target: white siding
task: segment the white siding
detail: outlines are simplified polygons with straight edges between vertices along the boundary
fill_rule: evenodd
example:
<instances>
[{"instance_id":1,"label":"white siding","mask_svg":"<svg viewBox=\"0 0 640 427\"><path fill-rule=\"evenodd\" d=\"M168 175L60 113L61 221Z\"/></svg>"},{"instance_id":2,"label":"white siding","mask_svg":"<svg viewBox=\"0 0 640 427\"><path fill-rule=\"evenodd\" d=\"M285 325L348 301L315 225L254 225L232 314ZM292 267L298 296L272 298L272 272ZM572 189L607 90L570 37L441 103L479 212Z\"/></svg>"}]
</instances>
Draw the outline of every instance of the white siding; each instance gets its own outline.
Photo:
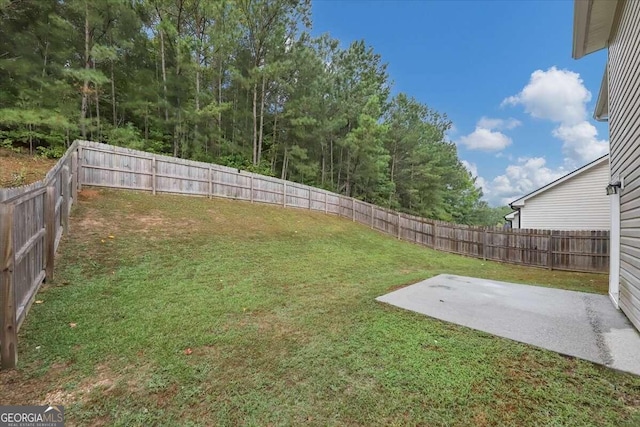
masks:
<instances>
[{"instance_id":1,"label":"white siding","mask_svg":"<svg viewBox=\"0 0 640 427\"><path fill-rule=\"evenodd\" d=\"M520 211L520 228L564 230L608 230L610 226L610 202L606 193L606 187L609 181L609 164L605 161L541 193L526 200Z\"/></svg>"},{"instance_id":2,"label":"white siding","mask_svg":"<svg viewBox=\"0 0 640 427\"><path fill-rule=\"evenodd\" d=\"M517 229L521 228L520 225L520 216L521 215L517 214L514 217L513 221L512 219L512 227L513 229Z\"/></svg>"},{"instance_id":3,"label":"white siding","mask_svg":"<svg viewBox=\"0 0 640 427\"><path fill-rule=\"evenodd\" d=\"M621 226L620 237L620 290L619 305L635 326L640 330L640 107L640 74L638 70L640 62L640 1L625 1L617 33L609 45L608 73L609 95L609 111L611 176L624 178L625 189L621 191L620 222Z\"/></svg>"}]
</instances>

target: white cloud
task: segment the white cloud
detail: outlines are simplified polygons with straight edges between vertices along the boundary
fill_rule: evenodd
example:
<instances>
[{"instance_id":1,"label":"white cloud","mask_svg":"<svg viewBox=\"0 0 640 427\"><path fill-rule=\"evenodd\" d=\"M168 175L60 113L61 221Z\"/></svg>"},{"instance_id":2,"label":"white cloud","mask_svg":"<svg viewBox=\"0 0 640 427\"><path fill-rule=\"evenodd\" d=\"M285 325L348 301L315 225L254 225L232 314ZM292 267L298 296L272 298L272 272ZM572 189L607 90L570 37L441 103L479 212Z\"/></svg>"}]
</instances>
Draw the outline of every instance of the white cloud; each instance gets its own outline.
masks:
<instances>
[{"instance_id":1,"label":"white cloud","mask_svg":"<svg viewBox=\"0 0 640 427\"><path fill-rule=\"evenodd\" d=\"M477 123L478 127L487 129L500 130L504 129L509 130L519 126L522 124L519 120L512 118L504 119L483 117Z\"/></svg>"},{"instance_id":2,"label":"white cloud","mask_svg":"<svg viewBox=\"0 0 640 427\"><path fill-rule=\"evenodd\" d=\"M532 73L529 83L517 95L506 98L502 104L523 105L526 112L537 118L546 119L560 123L575 124L584 120L586 116L586 103L591 100L591 94L584 86L579 74L568 70L559 70L554 66L546 71L537 70Z\"/></svg>"},{"instance_id":3,"label":"white cloud","mask_svg":"<svg viewBox=\"0 0 640 427\"><path fill-rule=\"evenodd\" d=\"M476 182L482 189L488 202L493 205L504 205L544 186L608 152L609 144L607 140L599 139L596 127L588 120L587 105L591 98L591 94L585 87L579 74L568 70L559 70L554 66L545 71L539 69L533 72L528 83L519 93L504 100L501 105L521 105L530 116L556 123L551 135L562 142L563 164L556 168L548 167L545 157L522 157L515 160L509 155L499 152L494 156L508 159L511 164L506 167L503 173L490 180L479 177L476 165L466 161L462 161L466 168L477 178ZM478 121L475 131L458 139L460 143L470 149L490 151L500 151L512 143L511 139L500 131L513 129L521 124L518 120L483 117Z\"/></svg>"},{"instance_id":4,"label":"white cloud","mask_svg":"<svg viewBox=\"0 0 640 427\"><path fill-rule=\"evenodd\" d=\"M553 66L546 71L537 70L532 73L529 83L523 88L521 92L504 100L501 105L522 105L527 113L536 118L549 120L558 124L551 134L563 142L562 150L565 156L565 167L570 168L576 168L607 153L609 148L607 140L599 140L597 129L587 119L587 104L591 99L591 94L585 87L579 74L568 70L560 70Z\"/></svg>"},{"instance_id":5,"label":"white cloud","mask_svg":"<svg viewBox=\"0 0 640 427\"><path fill-rule=\"evenodd\" d=\"M478 127L470 134L459 138L459 142L469 149L471 150L492 151L498 151L502 150L511 144L512 142L511 138L500 132L481 127Z\"/></svg>"},{"instance_id":6,"label":"white cloud","mask_svg":"<svg viewBox=\"0 0 640 427\"><path fill-rule=\"evenodd\" d=\"M517 159L517 163L508 166L503 174L496 177L489 182L485 182L483 189L489 203L493 205L505 205L565 175L570 171L563 166L555 169L547 167L545 158L541 157L525 157Z\"/></svg>"},{"instance_id":7,"label":"white cloud","mask_svg":"<svg viewBox=\"0 0 640 427\"><path fill-rule=\"evenodd\" d=\"M590 122L585 121L572 125L567 125L563 124L553 130L553 135L564 142L563 147L563 151L566 157L565 162L571 166L578 167L590 161L607 153L609 149L609 145L607 140L599 140L597 129Z\"/></svg>"},{"instance_id":8,"label":"white cloud","mask_svg":"<svg viewBox=\"0 0 640 427\"><path fill-rule=\"evenodd\" d=\"M503 130L509 130L521 125L519 120L512 118L504 119L483 117L477 123L474 131L468 135L462 136L458 139L459 143L471 150L492 151L500 151L504 149L512 143L512 139L500 131Z\"/></svg>"}]
</instances>

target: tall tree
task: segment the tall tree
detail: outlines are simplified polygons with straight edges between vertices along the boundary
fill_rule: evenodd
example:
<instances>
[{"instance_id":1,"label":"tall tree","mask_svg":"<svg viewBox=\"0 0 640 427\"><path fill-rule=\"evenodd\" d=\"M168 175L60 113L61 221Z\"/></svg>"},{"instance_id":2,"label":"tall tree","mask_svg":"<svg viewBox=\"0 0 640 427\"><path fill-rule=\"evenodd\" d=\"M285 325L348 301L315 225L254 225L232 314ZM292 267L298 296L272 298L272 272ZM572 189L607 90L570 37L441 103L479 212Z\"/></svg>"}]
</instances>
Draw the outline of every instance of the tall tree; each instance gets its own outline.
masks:
<instances>
[{"instance_id":1,"label":"tall tree","mask_svg":"<svg viewBox=\"0 0 640 427\"><path fill-rule=\"evenodd\" d=\"M355 41L344 48L327 34L316 38L305 32L311 27L310 0L42 0L35 2L14 0L0 3L0 144L22 146L51 155L62 152L64 146L76 137L93 138L109 143L200 160L212 161L280 176L421 215L467 223L485 222L492 216L472 178L459 161L455 145L445 140L445 133L451 124L446 116L402 93L389 100L391 85L384 60L366 41Z\"/></svg>"}]
</instances>

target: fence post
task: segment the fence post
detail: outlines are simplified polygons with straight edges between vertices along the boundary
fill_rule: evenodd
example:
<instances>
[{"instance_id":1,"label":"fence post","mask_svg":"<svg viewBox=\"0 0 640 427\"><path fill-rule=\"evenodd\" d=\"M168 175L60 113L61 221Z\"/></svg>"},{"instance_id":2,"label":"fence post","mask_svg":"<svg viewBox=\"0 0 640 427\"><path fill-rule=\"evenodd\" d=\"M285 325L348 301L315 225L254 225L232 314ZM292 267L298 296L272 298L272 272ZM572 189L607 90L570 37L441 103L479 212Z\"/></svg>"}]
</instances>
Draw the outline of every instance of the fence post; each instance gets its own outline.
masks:
<instances>
[{"instance_id":1,"label":"fence post","mask_svg":"<svg viewBox=\"0 0 640 427\"><path fill-rule=\"evenodd\" d=\"M310 187L308 187L308 191L309 195L308 200L308 209L311 210L312 208L312 188Z\"/></svg>"},{"instance_id":2,"label":"fence post","mask_svg":"<svg viewBox=\"0 0 640 427\"><path fill-rule=\"evenodd\" d=\"M549 270L553 270L553 231L549 229L548 234L548 249L547 262L547 266Z\"/></svg>"},{"instance_id":3,"label":"fence post","mask_svg":"<svg viewBox=\"0 0 640 427\"><path fill-rule=\"evenodd\" d=\"M152 194L156 196L157 186L157 175L156 177L157 171L157 162L155 154L152 158Z\"/></svg>"},{"instance_id":4,"label":"fence post","mask_svg":"<svg viewBox=\"0 0 640 427\"><path fill-rule=\"evenodd\" d=\"M77 195L78 173L78 148L72 153L72 165L71 167L73 179L72 182L71 194L72 194L73 203L77 203Z\"/></svg>"},{"instance_id":5,"label":"fence post","mask_svg":"<svg viewBox=\"0 0 640 427\"><path fill-rule=\"evenodd\" d=\"M351 198L352 202L352 221L355 222L356 216L355 199L353 198Z\"/></svg>"},{"instance_id":6,"label":"fence post","mask_svg":"<svg viewBox=\"0 0 640 427\"><path fill-rule=\"evenodd\" d=\"M486 253L487 249L487 239L488 235L486 227L484 228L483 229L483 235L482 239L483 243L482 248L483 260L486 261L487 259Z\"/></svg>"},{"instance_id":7,"label":"fence post","mask_svg":"<svg viewBox=\"0 0 640 427\"><path fill-rule=\"evenodd\" d=\"M253 203L254 201L254 178L252 174L250 177L250 202Z\"/></svg>"},{"instance_id":8,"label":"fence post","mask_svg":"<svg viewBox=\"0 0 640 427\"><path fill-rule=\"evenodd\" d=\"M398 213L398 223L397 238L400 239L401 239L401 215L402 214Z\"/></svg>"},{"instance_id":9,"label":"fence post","mask_svg":"<svg viewBox=\"0 0 640 427\"><path fill-rule=\"evenodd\" d=\"M76 164L77 168L76 178L77 176L76 183L77 191L81 191L82 187L82 179L81 181L82 168L83 158L82 160L83 152L82 147L79 142L78 149L77 160Z\"/></svg>"},{"instance_id":10,"label":"fence post","mask_svg":"<svg viewBox=\"0 0 640 427\"><path fill-rule=\"evenodd\" d=\"M385 210L385 223L384 232L390 234L390 230L388 229L390 224L389 216L389 212L386 208Z\"/></svg>"},{"instance_id":11,"label":"fence post","mask_svg":"<svg viewBox=\"0 0 640 427\"><path fill-rule=\"evenodd\" d=\"M208 171L208 196L211 200L213 193L213 173L212 168L213 167L209 166Z\"/></svg>"},{"instance_id":12,"label":"fence post","mask_svg":"<svg viewBox=\"0 0 640 427\"><path fill-rule=\"evenodd\" d=\"M283 184L283 207L286 207L287 185L286 181L284 181Z\"/></svg>"},{"instance_id":13,"label":"fence post","mask_svg":"<svg viewBox=\"0 0 640 427\"><path fill-rule=\"evenodd\" d=\"M324 200L325 204L325 214L328 213L328 196L329 196L328 192L325 191L325 196Z\"/></svg>"},{"instance_id":14,"label":"fence post","mask_svg":"<svg viewBox=\"0 0 640 427\"><path fill-rule=\"evenodd\" d=\"M374 229L374 207L372 203L371 206L371 228Z\"/></svg>"},{"instance_id":15,"label":"fence post","mask_svg":"<svg viewBox=\"0 0 640 427\"><path fill-rule=\"evenodd\" d=\"M53 280L55 245L56 236L55 217L55 207L56 203L55 196L55 186L48 186L46 191L44 211L45 233L45 277L47 281Z\"/></svg>"},{"instance_id":16,"label":"fence post","mask_svg":"<svg viewBox=\"0 0 640 427\"><path fill-rule=\"evenodd\" d=\"M433 230L433 247L434 249L437 248L438 238L438 223L435 221L434 220L432 224Z\"/></svg>"},{"instance_id":17,"label":"fence post","mask_svg":"<svg viewBox=\"0 0 640 427\"><path fill-rule=\"evenodd\" d=\"M63 166L61 178L62 180L63 201L61 207L61 214L63 230L66 235L70 235L69 222L69 202L70 198L69 191L69 170L68 166Z\"/></svg>"},{"instance_id":18,"label":"fence post","mask_svg":"<svg viewBox=\"0 0 640 427\"><path fill-rule=\"evenodd\" d=\"M15 253L13 234L14 204L0 204L0 316L0 331L1 353L0 352L1 366L4 369L10 369L15 367L17 363L17 330L14 281Z\"/></svg>"}]
</instances>

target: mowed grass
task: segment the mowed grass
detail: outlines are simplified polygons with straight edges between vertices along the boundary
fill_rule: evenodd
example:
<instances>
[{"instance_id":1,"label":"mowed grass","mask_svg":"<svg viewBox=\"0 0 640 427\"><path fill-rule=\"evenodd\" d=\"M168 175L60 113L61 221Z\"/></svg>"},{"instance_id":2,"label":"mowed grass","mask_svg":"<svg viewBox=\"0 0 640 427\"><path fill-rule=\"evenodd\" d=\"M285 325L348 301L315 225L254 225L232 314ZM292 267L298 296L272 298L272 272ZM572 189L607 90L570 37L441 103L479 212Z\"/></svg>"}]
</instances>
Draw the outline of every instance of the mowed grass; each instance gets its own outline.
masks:
<instances>
[{"instance_id":1,"label":"mowed grass","mask_svg":"<svg viewBox=\"0 0 640 427\"><path fill-rule=\"evenodd\" d=\"M20 369L0 374L0 400L1 404L64 403L68 425L509 425L640 425L640 378L378 303L373 298L399 287L443 272L593 292L606 292L607 276L556 272L499 264L441 253L394 239L344 219L311 212L226 200L150 195L130 192L86 190L73 214L72 235L64 240L57 260L55 281L41 291L20 333Z\"/></svg>"}]
</instances>

